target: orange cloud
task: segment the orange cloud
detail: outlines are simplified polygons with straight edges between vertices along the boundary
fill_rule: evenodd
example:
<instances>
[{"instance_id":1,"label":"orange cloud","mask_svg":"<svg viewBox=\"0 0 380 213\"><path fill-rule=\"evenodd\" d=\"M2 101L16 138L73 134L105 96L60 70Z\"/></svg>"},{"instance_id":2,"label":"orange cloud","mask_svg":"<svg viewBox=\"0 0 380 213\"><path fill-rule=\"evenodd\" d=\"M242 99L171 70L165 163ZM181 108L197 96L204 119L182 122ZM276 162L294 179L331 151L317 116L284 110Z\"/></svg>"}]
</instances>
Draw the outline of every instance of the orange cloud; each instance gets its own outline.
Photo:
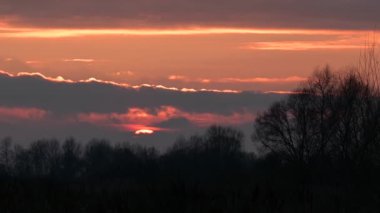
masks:
<instances>
[{"instance_id":1,"label":"orange cloud","mask_svg":"<svg viewBox=\"0 0 380 213\"><path fill-rule=\"evenodd\" d=\"M42 62L41 61L33 60L28 60L24 62L27 64L41 64Z\"/></svg>"},{"instance_id":2,"label":"orange cloud","mask_svg":"<svg viewBox=\"0 0 380 213\"><path fill-rule=\"evenodd\" d=\"M205 79L199 78L193 79L183 76L172 75L167 78L170 80L175 81L192 82L208 84L211 83L278 83L295 82L299 82L307 80L305 77L293 76L281 78L258 77L250 78L224 78L211 80L209 79Z\"/></svg>"},{"instance_id":3,"label":"orange cloud","mask_svg":"<svg viewBox=\"0 0 380 213\"><path fill-rule=\"evenodd\" d=\"M243 49L262 50L271 50L294 51L318 50L333 50L356 49L361 49L365 48L365 42L368 38L364 36L353 36L347 39L342 39L338 38L325 41L281 41L259 42L253 42L246 45L242 47Z\"/></svg>"},{"instance_id":4,"label":"orange cloud","mask_svg":"<svg viewBox=\"0 0 380 213\"><path fill-rule=\"evenodd\" d=\"M175 81L190 82L194 82L207 84L213 81L209 80L211 79L201 78L192 79L190 78L185 76L179 75L170 75L169 77L168 75L168 80Z\"/></svg>"},{"instance_id":5,"label":"orange cloud","mask_svg":"<svg viewBox=\"0 0 380 213\"><path fill-rule=\"evenodd\" d=\"M126 75L130 76L134 76L136 74L132 71L128 70L129 71L119 71L112 74L118 76Z\"/></svg>"},{"instance_id":6,"label":"orange cloud","mask_svg":"<svg viewBox=\"0 0 380 213\"><path fill-rule=\"evenodd\" d=\"M184 81L188 80L188 78L184 76L178 75L171 75L167 78L170 80L179 80Z\"/></svg>"},{"instance_id":7,"label":"orange cloud","mask_svg":"<svg viewBox=\"0 0 380 213\"><path fill-rule=\"evenodd\" d=\"M278 78L268 78L264 77L248 78L226 78L219 80L219 82L228 83L251 83L275 83L294 82L299 82L307 80L308 79L304 77L294 76L290 76L292 77Z\"/></svg>"},{"instance_id":8,"label":"orange cloud","mask_svg":"<svg viewBox=\"0 0 380 213\"><path fill-rule=\"evenodd\" d=\"M0 26L1 37L28 38L53 38L72 37L95 36L172 36L195 35L208 35L231 34L244 34L267 35L341 35L339 34L352 35L361 31L343 30L324 30L302 29L276 29L254 28L234 28L212 27L196 27L174 28L170 29L166 28L151 28L125 29L121 28L101 29L97 28L93 29L84 29L42 28L18 27L7 25Z\"/></svg>"},{"instance_id":9,"label":"orange cloud","mask_svg":"<svg viewBox=\"0 0 380 213\"><path fill-rule=\"evenodd\" d=\"M64 62L79 62L86 63L90 63L95 61L95 59L79 58L73 58L71 59L63 59Z\"/></svg>"}]
</instances>

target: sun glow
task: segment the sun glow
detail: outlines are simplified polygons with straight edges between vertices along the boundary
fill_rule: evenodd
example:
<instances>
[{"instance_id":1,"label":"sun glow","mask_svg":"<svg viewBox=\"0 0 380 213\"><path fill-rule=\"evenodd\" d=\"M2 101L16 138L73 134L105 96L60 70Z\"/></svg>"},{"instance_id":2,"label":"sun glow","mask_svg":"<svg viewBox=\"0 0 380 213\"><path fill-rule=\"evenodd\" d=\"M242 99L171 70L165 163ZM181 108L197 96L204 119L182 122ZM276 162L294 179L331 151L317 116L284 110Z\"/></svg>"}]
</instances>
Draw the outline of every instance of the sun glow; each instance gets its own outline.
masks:
<instances>
[{"instance_id":1,"label":"sun glow","mask_svg":"<svg viewBox=\"0 0 380 213\"><path fill-rule=\"evenodd\" d=\"M154 133L154 131L150 129L142 129L135 131L135 134L138 135L149 135Z\"/></svg>"}]
</instances>

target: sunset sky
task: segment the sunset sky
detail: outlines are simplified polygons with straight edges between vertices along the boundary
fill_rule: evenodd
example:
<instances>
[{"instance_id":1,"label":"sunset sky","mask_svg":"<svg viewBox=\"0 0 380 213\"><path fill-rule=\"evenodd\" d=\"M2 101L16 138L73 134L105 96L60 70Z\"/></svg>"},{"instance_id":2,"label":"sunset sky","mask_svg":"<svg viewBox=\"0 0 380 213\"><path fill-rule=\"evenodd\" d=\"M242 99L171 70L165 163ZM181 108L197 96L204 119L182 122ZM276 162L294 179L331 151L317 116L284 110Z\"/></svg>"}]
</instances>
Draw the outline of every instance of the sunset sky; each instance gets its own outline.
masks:
<instances>
[{"instance_id":1,"label":"sunset sky","mask_svg":"<svg viewBox=\"0 0 380 213\"><path fill-rule=\"evenodd\" d=\"M198 130L214 123L237 126L249 130L254 120L255 114L284 96L276 93L290 91L309 76L316 68L329 64L337 70L356 64L360 53L376 33L380 20L380 2L376 0L324 0L316 1L294 0L130 0L0 0L0 137L10 136L20 140L49 137L63 138L69 136L82 138L103 137L117 140L136 141L172 141L180 135Z\"/></svg>"}]
</instances>

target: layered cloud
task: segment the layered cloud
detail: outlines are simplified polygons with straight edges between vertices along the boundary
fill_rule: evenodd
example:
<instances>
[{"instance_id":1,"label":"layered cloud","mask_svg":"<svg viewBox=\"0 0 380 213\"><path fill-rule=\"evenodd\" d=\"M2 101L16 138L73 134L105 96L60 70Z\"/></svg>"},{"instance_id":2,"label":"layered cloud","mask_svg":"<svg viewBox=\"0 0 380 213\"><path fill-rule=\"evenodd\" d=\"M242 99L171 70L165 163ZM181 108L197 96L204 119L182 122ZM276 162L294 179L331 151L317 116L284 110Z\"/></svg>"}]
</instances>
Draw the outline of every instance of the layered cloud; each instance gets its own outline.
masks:
<instances>
[{"instance_id":1,"label":"layered cloud","mask_svg":"<svg viewBox=\"0 0 380 213\"><path fill-rule=\"evenodd\" d=\"M0 121L5 122L12 122L26 120L31 120L38 121L42 120L48 115L47 111L35 108L14 107L1 107L0 105Z\"/></svg>"},{"instance_id":2,"label":"layered cloud","mask_svg":"<svg viewBox=\"0 0 380 213\"><path fill-rule=\"evenodd\" d=\"M156 26L211 25L275 27L308 28L365 28L370 29L379 24L380 16L378 12L380 5L379 1L375 0L352 1L344 0L324 0L316 1L294 0L239 0L235 1L225 0L214 1L210 0L135 0L131 1L117 0L104 1L100 0L75 0L62 1L40 0L28 1L20 0L4 1L0 2L0 14L5 21L22 24L45 26L63 26L70 27L75 26L80 27L87 26L100 27L111 26L115 27L124 26Z\"/></svg>"},{"instance_id":3,"label":"layered cloud","mask_svg":"<svg viewBox=\"0 0 380 213\"><path fill-rule=\"evenodd\" d=\"M73 81L59 77L47 77L39 73L20 73L14 75L1 71L0 78L2 89L0 92L0 100L2 105L15 106L35 107L45 109L53 108L55 112L65 113L78 112L119 112L123 113L131 107L146 108L152 108L160 106L172 106L190 112L203 112L230 113L237 109L248 108L252 110L262 109L276 97L261 93L245 91L239 92L235 91L203 90L198 90L182 88L167 87L160 85L148 85L134 86L108 81L104 81L92 78L80 81Z\"/></svg>"},{"instance_id":4,"label":"layered cloud","mask_svg":"<svg viewBox=\"0 0 380 213\"><path fill-rule=\"evenodd\" d=\"M186 134L213 124L239 126L246 125L251 126L257 112L266 108L274 101L280 99L284 95L253 92L239 92L203 91L192 90L188 92L182 89L167 88L163 86L141 86L135 87L124 84L91 79L80 81L67 80L61 77L53 78L36 73L21 73L14 75L1 71L0 76L0 126L4 127L0 136L22 136L32 138L77 136L82 138L103 137L114 139L137 140L134 135L151 134L155 133L163 135L166 140L174 141L179 134ZM45 133L40 130L46 128ZM158 141L163 140L158 137Z\"/></svg>"}]
</instances>

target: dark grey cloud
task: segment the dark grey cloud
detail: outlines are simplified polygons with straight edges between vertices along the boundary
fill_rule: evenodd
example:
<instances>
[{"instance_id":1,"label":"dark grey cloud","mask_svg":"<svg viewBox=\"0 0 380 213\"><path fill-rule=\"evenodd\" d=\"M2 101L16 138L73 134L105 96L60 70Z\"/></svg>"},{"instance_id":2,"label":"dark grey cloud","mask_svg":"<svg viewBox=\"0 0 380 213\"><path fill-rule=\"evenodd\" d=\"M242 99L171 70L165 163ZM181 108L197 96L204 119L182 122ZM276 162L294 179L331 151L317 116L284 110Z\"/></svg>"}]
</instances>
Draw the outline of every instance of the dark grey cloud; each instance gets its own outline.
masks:
<instances>
[{"instance_id":1,"label":"dark grey cloud","mask_svg":"<svg viewBox=\"0 0 380 213\"><path fill-rule=\"evenodd\" d=\"M94 82L72 83L66 83L49 81L37 76L29 76L11 77L0 73L0 105L10 107L25 107L42 109L60 114L83 113L108 113L112 112L119 113L123 113L131 107L147 108L154 109L161 106L172 106L187 112L202 113L212 112L222 114L228 114L248 109L252 111L256 111L264 109L274 100L278 100L281 96L276 94L267 94L255 92L229 93L205 92L184 92L153 88L149 87L143 87L139 89L121 87L109 84Z\"/></svg>"},{"instance_id":2,"label":"dark grey cloud","mask_svg":"<svg viewBox=\"0 0 380 213\"><path fill-rule=\"evenodd\" d=\"M113 27L118 26L158 26L193 25L212 25L272 27L329 28L342 28L346 29L357 28L373 29L380 21L380 2L376 0L321 0L317 1L305 0L217 0L133 0L129 1L121 0L50 0L0 0L0 14L16 21L33 25L46 26L64 26L68 27L83 26Z\"/></svg>"},{"instance_id":3,"label":"dark grey cloud","mask_svg":"<svg viewBox=\"0 0 380 213\"><path fill-rule=\"evenodd\" d=\"M157 124L156 126L163 128L176 129L180 129L195 128L191 123L190 121L185 118L178 117L180 118L175 118L164 121Z\"/></svg>"}]
</instances>

